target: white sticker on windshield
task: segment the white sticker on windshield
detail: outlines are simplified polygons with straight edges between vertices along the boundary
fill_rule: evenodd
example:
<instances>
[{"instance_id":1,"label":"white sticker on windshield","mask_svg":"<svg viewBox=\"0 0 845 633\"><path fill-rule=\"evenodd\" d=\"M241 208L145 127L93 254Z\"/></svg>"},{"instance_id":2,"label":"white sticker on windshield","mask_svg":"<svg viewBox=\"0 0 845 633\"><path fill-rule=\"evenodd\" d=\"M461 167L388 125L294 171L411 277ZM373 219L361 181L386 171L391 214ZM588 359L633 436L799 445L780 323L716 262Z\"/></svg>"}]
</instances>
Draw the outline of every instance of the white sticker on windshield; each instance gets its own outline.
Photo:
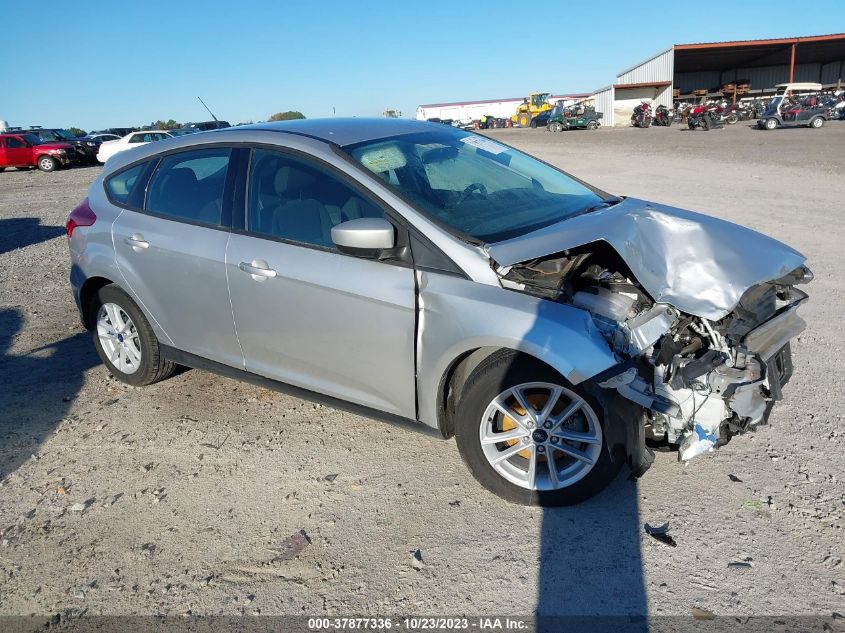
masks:
<instances>
[{"instance_id":1,"label":"white sticker on windshield","mask_svg":"<svg viewBox=\"0 0 845 633\"><path fill-rule=\"evenodd\" d=\"M460 139L463 143L467 144L492 154L499 154L506 151L508 148L484 137L472 135L474 136L467 136Z\"/></svg>"}]
</instances>

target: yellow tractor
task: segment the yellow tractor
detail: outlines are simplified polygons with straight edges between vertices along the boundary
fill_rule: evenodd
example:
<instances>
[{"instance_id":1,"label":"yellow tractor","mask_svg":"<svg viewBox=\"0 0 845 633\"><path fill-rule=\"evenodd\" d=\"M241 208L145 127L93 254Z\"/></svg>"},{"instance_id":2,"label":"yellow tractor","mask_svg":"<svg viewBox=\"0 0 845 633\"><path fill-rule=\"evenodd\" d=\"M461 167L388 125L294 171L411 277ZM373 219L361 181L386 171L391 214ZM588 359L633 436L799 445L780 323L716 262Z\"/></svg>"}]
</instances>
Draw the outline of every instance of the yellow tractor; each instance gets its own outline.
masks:
<instances>
[{"instance_id":1,"label":"yellow tractor","mask_svg":"<svg viewBox=\"0 0 845 633\"><path fill-rule=\"evenodd\" d=\"M551 93L532 93L517 107L516 112L510 119L521 127L530 127L533 119L540 114L551 110L553 106L548 101Z\"/></svg>"}]
</instances>

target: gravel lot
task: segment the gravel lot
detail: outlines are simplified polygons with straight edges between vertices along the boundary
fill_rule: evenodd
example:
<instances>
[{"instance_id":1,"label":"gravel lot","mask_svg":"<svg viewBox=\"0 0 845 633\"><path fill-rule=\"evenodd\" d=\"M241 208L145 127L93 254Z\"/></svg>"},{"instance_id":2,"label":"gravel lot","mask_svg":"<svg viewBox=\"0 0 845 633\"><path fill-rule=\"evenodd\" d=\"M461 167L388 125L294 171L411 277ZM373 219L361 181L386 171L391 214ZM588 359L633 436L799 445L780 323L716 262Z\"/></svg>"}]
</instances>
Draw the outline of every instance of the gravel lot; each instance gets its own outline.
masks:
<instances>
[{"instance_id":1,"label":"gravel lot","mask_svg":"<svg viewBox=\"0 0 845 633\"><path fill-rule=\"evenodd\" d=\"M82 168L54 173L5 171L0 181L0 614L460 614L690 614L695 607L721 615L830 614L845 608L844 450L842 357L845 353L842 204L845 195L845 124L832 123L818 132L805 129L759 132L743 124L707 133L670 128L600 130L551 134L541 130L494 130L490 135L532 153L608 191L690 208L738 222L782 239L805 253L816 276L803 315L810 327L794 345L795 375L768 425L682 467L673 453L659 453L652 469L635 483L625 470L606 492L579 507L551 510L512 506L481 489L463 466L453 442L330 409L195 370L148 388L134 389L109 378L79 322L66 281L68 261L62 223L100 168ZM643 522L670 522L676 549L643 534Z\"/></svg>"}]
</instances>

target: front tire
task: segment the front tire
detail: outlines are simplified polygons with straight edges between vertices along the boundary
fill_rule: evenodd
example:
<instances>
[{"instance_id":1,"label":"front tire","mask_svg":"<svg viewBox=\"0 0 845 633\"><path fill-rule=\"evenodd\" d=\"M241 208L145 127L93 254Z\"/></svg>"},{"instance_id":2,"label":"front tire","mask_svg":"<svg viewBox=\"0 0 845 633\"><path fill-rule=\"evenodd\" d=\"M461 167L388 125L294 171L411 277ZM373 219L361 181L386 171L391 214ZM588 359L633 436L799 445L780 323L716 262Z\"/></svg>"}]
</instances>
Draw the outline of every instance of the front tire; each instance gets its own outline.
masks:
<instances>
[{"instance_id":1,"label":"front tire","mask_svg":"<svg viewBox=\"0 0 845 633\"><path fill-rule=\"evenodd\" d=\"M765 122L764 126L766 130L773 130L777 128L778 124L777 120L773 118L768 118Z\"/></svg>"},{"instance_id":2,"label":"front tire","mask_svg":"<svg viewBox=\"0 0 845 633\"><path fill-rule=\"evenodd\" d=\"M38 158L38 168L42 171L47 172L51 172L57 170L58 164L56 160L49 156L42 156Z\"/></svg>"},{"instance_id":3,"label":"front tire","mask_svg":"<svg viewBox=\"0 0 845 633\"><path fill-rule=\"evenodd\" d=\"M824 124L824 120L823 117L819 116L811 120L810 125L811 128L817 129L821 128Z\"/></svg>"},{"instance_id":4,"label":"front tire","mask_svg":"<svg viewBox=\"0 0 845 633\"><path fill-rule=\"evenodd\" d=\"M517 121L519 126L525 128L529 128L532 121L532 118L529 113L523 112L519 114Z\"/></svg>"},{"instance_id":5,"label":"front tire","mask_svg":"<svg viewBox=\"0 0 845 633\"><path fill-rule=\"evenodd\" d=\"M99 290L89 306L89 323L93 324L93 337L96 350L102 361L113 375L122 382L135 386L146 386L170 377L177 367L174 363L163 358L158 341L147 319L129 295L115 285L107 285Z\"/></svg>"},{"instance_id":6,"label":"front tire","mask_svg":"<svg viewBox=\"0 0 845 633\"><path fill-rule=\"evenodd\" d=\"M603 490L617 474L624 460L618 456L612 460L605 438L602 405L581 387L572 385L552 368L530 357L504 349L490 356L476 368L464 388L456 410L455 435L461 456L478 482L493 493L509 501L526 505L558 506L579 503Z\"/></svg>"}]
</instances>

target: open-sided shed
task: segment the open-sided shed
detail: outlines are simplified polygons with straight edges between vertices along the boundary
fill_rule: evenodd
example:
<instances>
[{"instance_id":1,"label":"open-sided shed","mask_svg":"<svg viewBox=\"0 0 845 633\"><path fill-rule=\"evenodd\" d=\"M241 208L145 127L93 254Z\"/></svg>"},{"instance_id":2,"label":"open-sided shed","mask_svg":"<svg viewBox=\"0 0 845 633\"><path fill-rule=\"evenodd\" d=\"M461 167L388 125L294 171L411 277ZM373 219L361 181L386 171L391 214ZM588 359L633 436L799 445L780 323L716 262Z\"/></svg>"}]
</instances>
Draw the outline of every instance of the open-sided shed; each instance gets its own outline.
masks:
<instances>
[{"instance_id":1,"label":"open-sided shed","mask_svg":"<svg viewBox=\"0 0 845 633\"><path fill-rule=\"evenodd\" d=\"M633 108L644 99L654 104L672 106L674 94L688 95L697 90L706 90L712 94L719 93L723 85L740 81L747 82L749 94L772 93L776 84L795 81L817 82L827 86L841 86L845 75L845 33L760 40L746 40L705 43L677 44L620 73L612 87L613 97L613 125L627 125Z\"/></svg>"}]
</instances>

